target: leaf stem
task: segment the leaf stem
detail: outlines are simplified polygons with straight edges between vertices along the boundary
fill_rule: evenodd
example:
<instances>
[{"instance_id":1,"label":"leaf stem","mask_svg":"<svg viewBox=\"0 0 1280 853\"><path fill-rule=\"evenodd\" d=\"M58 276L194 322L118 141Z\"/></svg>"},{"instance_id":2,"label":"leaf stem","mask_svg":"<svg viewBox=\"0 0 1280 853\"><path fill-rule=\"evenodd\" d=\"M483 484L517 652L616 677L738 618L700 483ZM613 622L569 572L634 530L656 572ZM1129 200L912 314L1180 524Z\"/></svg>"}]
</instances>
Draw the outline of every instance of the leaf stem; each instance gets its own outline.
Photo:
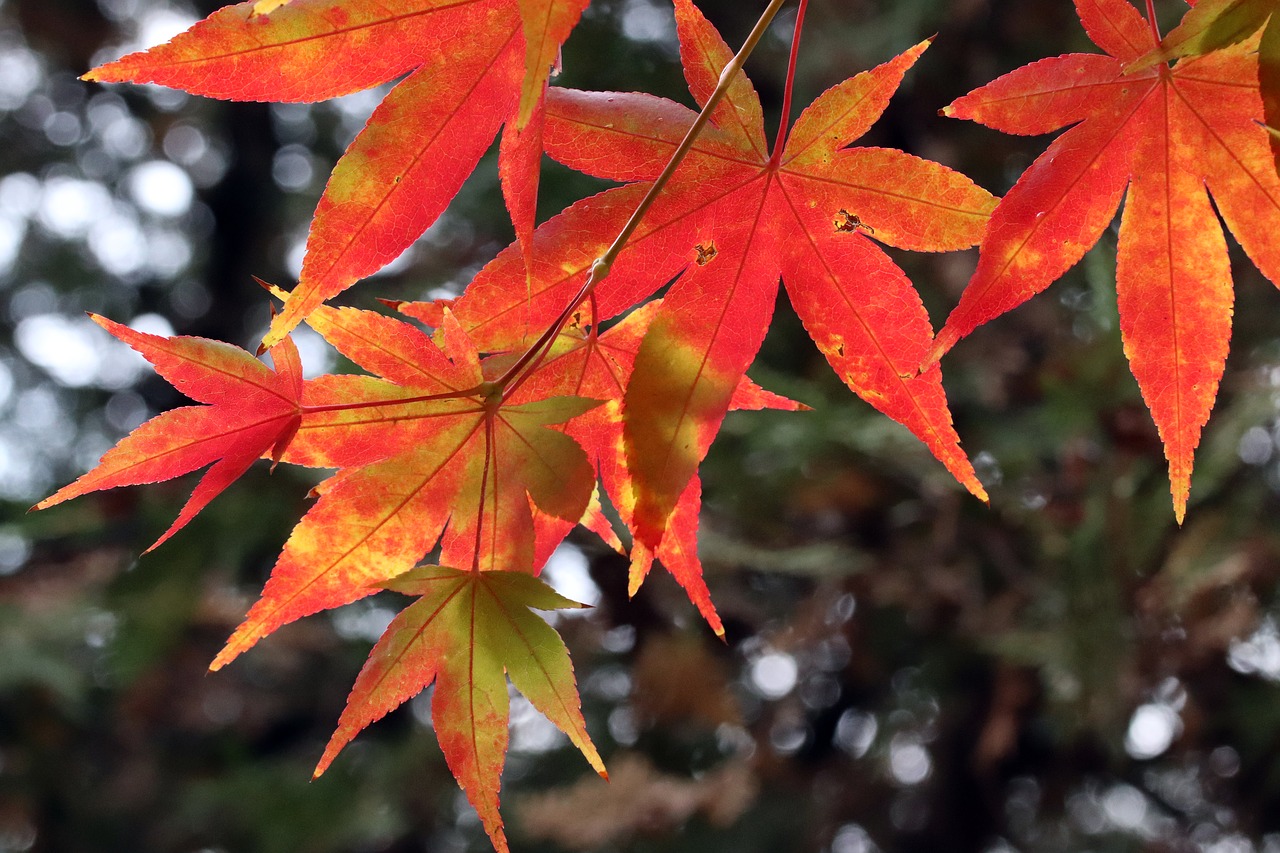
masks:
<instances>
[{"instance_id":1,"label":"leaf stem","mask_svg":"<svg viewBox=\"0 0 1280 853\"><path fill-rule=\"evenodd\" d=\"M769 163L772 168L779 165L786 142L790 121L795 74L797 65L800 40L808 0L800 0L796 15L788 64L780 121Z\"/></svg>"},{"instance_id":2,"label":"leaf stem","mask_svg":"<svg viewBox=\"0 0 1280 853\"><path fill-rule=\"evenodd\" d=\"M1153 0L1146 0L1146 6L1147 16L1156 49L1160 46L1162 38L1158 28L1156 15Z\"/></svg>"},{"instance_id":3,"label":"leaf stem","mask_svg":"<svg viewBox=\"0 0 1280 853\"><path fill-rule=\"evenodd\" d=\"M664 167L610 246L593 264L587 278L573 299L548 328L510 368L496 382L509 394L536 368L567 321L587 297L593 294L595 287L608 275L612 265L636 230L643 218L663 191L709 121L712 112L726 94L735 77L740 71L786 0L771 0L740 48L725 66L714 90Z\"/></svg>"}]
</instances>

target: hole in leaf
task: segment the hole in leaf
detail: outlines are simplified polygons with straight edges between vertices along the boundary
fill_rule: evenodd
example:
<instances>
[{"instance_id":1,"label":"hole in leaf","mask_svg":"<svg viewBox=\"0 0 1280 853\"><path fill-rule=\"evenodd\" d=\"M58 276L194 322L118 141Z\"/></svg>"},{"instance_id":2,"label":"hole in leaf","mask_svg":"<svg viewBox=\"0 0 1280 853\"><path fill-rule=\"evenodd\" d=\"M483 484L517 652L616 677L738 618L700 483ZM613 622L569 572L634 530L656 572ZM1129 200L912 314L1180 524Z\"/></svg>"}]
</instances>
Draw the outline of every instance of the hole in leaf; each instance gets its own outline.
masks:
<instances>
[{"instance_id":1,"label":"hole in leaf","mask_svg":"<svg viewBox=\"0 0 1280 853\"><path fill-rule=\"evenodd\" d=\"M871 226L863 223L857 215L849 213L848 210L841 208L834 220L835 230L840 233L848 233L860 230L864 230L869 234L875 234L875 229Z\"/></svg>"}]
</instances>

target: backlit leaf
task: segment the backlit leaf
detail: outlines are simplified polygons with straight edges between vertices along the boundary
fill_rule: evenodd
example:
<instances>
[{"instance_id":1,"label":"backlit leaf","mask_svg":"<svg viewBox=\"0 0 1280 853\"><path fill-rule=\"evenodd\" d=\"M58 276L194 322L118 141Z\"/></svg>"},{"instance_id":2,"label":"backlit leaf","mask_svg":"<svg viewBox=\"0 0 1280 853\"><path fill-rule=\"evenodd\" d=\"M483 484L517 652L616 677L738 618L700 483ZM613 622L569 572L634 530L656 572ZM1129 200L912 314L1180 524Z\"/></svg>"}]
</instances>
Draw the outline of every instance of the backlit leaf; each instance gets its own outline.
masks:
<instances>
[{"instance_id":1,"label":"backlit leaf","mask_svg":"<svg viewBox=\"0 0 1280 853\"><path fill-rule=\"evenodd\" d=\"M433 683L432 722L448 765L475 808L498 851L508 850L498 809L498 789L507 746L509 714L506 673L520 693L569 737L600 775L605 776L603 764L587 734L568 654L557 633L532 611L581 607L525 574L497 571L479 572L432 566L411 570L385 586L419 598L392 621L357 678L337 728L316 769L317 777L325 771L340 751L360 731Z\"/></svg>"},{"instance_id":2,"label":"backlit leaf","mask_svg":"<svg viewBox=\"0 0 1280 853\"><path fill-rule=\"evenodd\" d=\"M1206 189L1234 235L1268 279L1280 281L1280 253L1273 238L1280 225L1280 186L1262 119L1264 106L1258 88L1258 59L1247 43L1177 64L1126 72L1126 64L1143 53L1130 39L1099 38L1091 19L1120 20L1131 34L1143 24L1136 10L1123 0L1079 0L1078 7L1090 33L1112 55L1067 55L1022 68L955 101L944 112L1014 132L1042 132L1076 122L1030 166L994 211L972 280L938 337L930 363L976 327L1039 293L1083 256L1110 223L1127 188L1128 194L1121 226L1117 280L1124 349L1166 447L1175 516L1181 521L1186 511L1194 451L1212 407L1223 371L1230 333L1232 295L1226 244ZM1146 49L1156 44L1148 28Z\"/></svg>"}]
</instances>

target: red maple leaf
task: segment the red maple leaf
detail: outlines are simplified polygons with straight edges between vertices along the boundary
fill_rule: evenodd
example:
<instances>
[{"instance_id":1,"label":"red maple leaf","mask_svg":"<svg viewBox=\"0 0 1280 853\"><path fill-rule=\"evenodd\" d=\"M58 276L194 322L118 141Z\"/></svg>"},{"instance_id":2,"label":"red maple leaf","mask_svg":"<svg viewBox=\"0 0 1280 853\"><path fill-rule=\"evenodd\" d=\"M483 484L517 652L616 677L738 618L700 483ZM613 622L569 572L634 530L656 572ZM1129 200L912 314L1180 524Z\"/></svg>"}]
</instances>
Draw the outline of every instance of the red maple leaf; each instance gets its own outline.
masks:
<instances>
[{"instance_id":1,"label":"red maple leaf","mask_svg":"<svg viewBox=\"0 0 1280 853\"><path fill-rule=\"evenodd\" d=\"M632 532L645 549L659 548L677 503L695 500L694 476L768 324L780 275L815 341L842 378L866 400L910 427L970 490L986 498L954 434L938 372L917 376L910 362L928 352L933 335L922 305L903 274L867 236L895 246L935 252L975 244L995 200L965 177L937 164L891 150L845 148L877 119L903 75L927 45L922 44L900 57L829 90L799 118L790 139L767 155L759 103L745 76L738 74L707 129L596 289L592 303L597 323L624 312L679 274L680 278L653 318L626 395L624 448L635 494L614 495L615 504L633 507ZM482 350L516 350L555 318L628 219L694 119L690 109L647 95L549 90L545 144L550 155L591 174L632 183L577 203L537 229L527 264L510 248L479 273L460 298L412 309L415 315L434 326L447 306ZM687 0L680 0L676 12L686 75L699 102L713 90L731 54L713 28ZM692 536L697 516L685 509L680 527Z\"/></svg>"},{"instance_id":2,"label":"red maple leaf","mask_svg":"<svg viewBox=\"0 0 1280 853\"><path fill-rule=\"evenodd\" d=\"M111 449L94 469L33 507L40 510L96 490L168 480L212 464L171 526L148 550L154 549L178 531L264 454L278 462L302 422L303 375L296 347L288 337L271 349L274 371L240 348L208 339L192 337L163 338L135 330L94 314L91 319L144 356L172 385L203 405L173 409L148 421Z\"/></svg>"},{"instance_id":3,"label":"red maple leaf","mask_svg":"<svg viewBox=\"0 0 1280 853\"><path fill-rule=\"evenodd\" d=\"M646 262L648 292L637 293L631 279L605 279L600 301L635 302L685 268L656 315L639 351L624 404L626 449L636 492L634 531L648 548L659 548L670 517L698 467L769 324L780 275L795 309L837 373L860 396L913 431L969 490L986 498L953 430L938 371L917 376L911 361L927 352L933 340L928 318L908 280L868 236L894 246L929 251L963 248L976 243L995 199L966 178L942 166L892 150L846 148L878 118L904 74L928 44L923 43L894 60L832 88L807 109L770 153L764 137L760 102L745 75L736 75L723 102L712 113L713 128L704 133L648 215L631 249L636 267ZM548 94L547 153L571 166L613 180L644 181L654 179L695 117L684 107L649 95L582 92L554 89ZM717 33L689 0L676 0L683 65L692 94L701 104L710 95L731 55ZM673 244L685 249L670 266ZM647 242L662 249L646 256Z\"/></svg>"},{"instance_id":4,"label":"red maple leaf","mask_svg":"<svg viewBox=\"0 0 1280 853\"><path fill-rule=\"evenodd\" d=\"M1175 516L1184 519L1195 449L1215 399L1228 350L1233 297L1226 241L1208 194L1252 260L1272 281L1280 281L1280 249L1273 238L1280 228L1280 188L1262 119L1256 56L1245 44L1195 59L1126 74L1126 66L1159 45L1154 30L1126 0L1076 0L1077 11L1088 34L1108 55L1068 54L1027 65L955 101L943 113L974 120L1009 133L1038 134L1073 124L1026 170L993 213L975 274L939 336L930 363L979 325L1015 307L1056 280L1096 243L1128 189L1119 237L1117 287L1124 351L1166 447Z\"/></svg>"}]
</instances>

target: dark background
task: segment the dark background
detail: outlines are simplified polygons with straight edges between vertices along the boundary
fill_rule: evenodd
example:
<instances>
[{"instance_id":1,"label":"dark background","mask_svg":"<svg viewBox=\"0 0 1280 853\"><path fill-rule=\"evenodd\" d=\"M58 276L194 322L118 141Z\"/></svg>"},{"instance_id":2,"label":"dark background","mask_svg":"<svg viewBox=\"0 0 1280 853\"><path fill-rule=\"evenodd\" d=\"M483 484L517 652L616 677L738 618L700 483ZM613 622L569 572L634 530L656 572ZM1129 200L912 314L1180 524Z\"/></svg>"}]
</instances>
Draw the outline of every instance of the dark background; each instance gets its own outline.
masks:
<instances>
[{"instance_id":1,"label":"dark background","mask_svg":"<svg viewBox=\"0 0 1280 853\"><path fill-rule=\"evenodd\" d=\"M702 553L729 642L719 643L660 571L628 602L623 561L576 533L551 566L552 579L598 607L558 624L572 650L590 729L614 776L606 787L541 717L517 701L503 799L514 850L637 851L1280 851L1280 537L1277 532L1280 295L1236 252L1236 330L1226 376L1198 457L1187 524L1174 525L1161 446L1122 356L1114 308L1115 231L1048 292L964 340L943 362L957 427L993 499L989 509L962 493L921 445L838 383L783 302L752 376L814 412L732 414L706 463ZM307 474L258 466L169 544L138 557L175 516L192 480L100 494L31 516L25 508L86 470L120 435L181 398L82 316L89 310L144 327L256 345L270 309L250 275L290 282L308 221L330 166L381 94L308 107L213 103L150 87L98 87L74 79L94 64L155 41L214 9L140 0L4 0L0 7L0 595L0 851L455 851L488 849L476 819L446 770L420 697L362 734L319 782L308 780L365 654L401 600L382 596L286 627L217 675L205 668L254 598L306 502ZM798 78L797 103L937 32L938 37L864 144L895 146L960 168L993 192L1003 192L1046 145L936 116L950 100L1029 60L1089 47L1067 1L812 0ZM655 92L684 100L669 6L647 0L596 0L564 49L563 85ZM511 237L488 156L443 220L394 268L344 295L347 304L453 293ZM897 254L940 325L975 263L973 252L938 256ZM774 127L793 13L785 11L748 66ZM541 193L544 217L601 186L548 163ZM706 0L705 11L736 46L764 3ZM300 337L305 361L317 371L343 369L314 337Z\"/></svg>"}]
</instances>

